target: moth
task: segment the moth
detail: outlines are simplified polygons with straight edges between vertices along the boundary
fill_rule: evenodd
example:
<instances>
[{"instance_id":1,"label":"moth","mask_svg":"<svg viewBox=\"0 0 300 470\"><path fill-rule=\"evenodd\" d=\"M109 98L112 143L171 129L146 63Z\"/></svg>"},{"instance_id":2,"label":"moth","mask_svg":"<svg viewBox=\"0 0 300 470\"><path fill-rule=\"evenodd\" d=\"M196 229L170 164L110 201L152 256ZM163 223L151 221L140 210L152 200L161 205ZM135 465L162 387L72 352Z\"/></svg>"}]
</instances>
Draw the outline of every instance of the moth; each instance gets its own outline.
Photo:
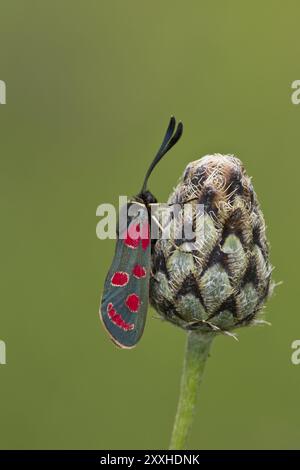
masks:
<instances>
[{"instance_id":1,"label":"moth","mask_svg":"<svg viewBox=\"0 0 300 470\"><path fill-rule=\"evenodd\" d=\"M154 168L162 158L179 140L183 132L183 125L180 121L177 126L175 119L172 115L161 145L147 172L140 192L122 209L128 211L127 224L123 227L118 226L115 254L110 268L106 277L100 309L100 317L104 326L114 343L119 347L129 349L134 347L142 336L145 324L149 299L149 286L151 262L151 228L150 205L158 201L147 188L149 178Z\"/></svg>"}]
</instances>

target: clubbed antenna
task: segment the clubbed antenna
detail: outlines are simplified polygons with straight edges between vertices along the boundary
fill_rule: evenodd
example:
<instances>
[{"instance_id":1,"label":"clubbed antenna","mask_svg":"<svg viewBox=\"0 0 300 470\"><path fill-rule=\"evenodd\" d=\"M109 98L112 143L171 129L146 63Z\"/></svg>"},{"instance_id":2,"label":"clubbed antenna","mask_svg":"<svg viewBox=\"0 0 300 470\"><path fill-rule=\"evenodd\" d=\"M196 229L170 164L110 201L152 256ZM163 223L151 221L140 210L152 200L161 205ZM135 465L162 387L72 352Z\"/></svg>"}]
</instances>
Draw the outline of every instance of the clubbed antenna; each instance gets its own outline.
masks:
<instances>
[{"instance_id":1,"label":"clubbed antenna","mask_svg":"<svg viewBox=\"0 0 300 470\"><path fill-rule=\"evenodd\" d=\"M179 140L183 132L183 126L182 122L179 122L177 127L175 133L174 132L176 125L176 121L174 117L175 116L171 116L169 124L165 136L161 145L146 174L142 188L141 193L146 192L148 180L154 168L157 164L162 158Z\"/></svg>"}]
</instances>

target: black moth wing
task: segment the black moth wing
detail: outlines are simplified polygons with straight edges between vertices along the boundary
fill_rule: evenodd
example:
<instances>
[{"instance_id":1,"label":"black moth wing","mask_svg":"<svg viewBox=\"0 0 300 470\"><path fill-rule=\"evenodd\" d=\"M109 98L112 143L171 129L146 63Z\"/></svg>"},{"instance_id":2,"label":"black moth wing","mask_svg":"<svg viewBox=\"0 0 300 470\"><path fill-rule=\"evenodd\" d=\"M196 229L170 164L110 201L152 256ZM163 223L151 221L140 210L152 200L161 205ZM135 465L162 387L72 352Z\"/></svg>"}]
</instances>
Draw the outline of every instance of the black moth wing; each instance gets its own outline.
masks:
<instances>
[{"instance_id":1,"label":"black moth wing","mask_svg":"<svg viewBox=\"0 0 300 470\"><path fill-rule=\"evenodd\" d=\"M128 217L128 223L124 234L125 238L118 238L116 244L115 254L110 268L105 281L103 297L101 302L100 315L102 321L112 340L121 348L131 348L135 346L141 337L145 326L149 296L150 263L151 259L150 227L148 213L145 205L139 204L143 209L140 214L134 217ZM131 235L131 228L139 227L139 232L144 238L133 239Z\"/></svg>"}]
</instances>

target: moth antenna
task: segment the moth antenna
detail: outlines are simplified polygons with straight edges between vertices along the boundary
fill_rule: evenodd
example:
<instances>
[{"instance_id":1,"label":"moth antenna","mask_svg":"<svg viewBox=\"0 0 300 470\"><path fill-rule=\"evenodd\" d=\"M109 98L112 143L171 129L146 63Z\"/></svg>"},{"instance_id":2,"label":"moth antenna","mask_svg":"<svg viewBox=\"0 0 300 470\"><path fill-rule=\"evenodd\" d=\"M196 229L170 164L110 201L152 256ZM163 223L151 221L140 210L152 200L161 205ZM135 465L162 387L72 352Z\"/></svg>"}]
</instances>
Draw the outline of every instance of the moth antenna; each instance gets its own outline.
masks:
<instances>
[{"instance_id":1,"label":"moth antenna","mask_svg":"<svg viewBox=\"0 0 300 470\"><path fill-rule=\"evenodd\" d=\"M163 141L157 153L158 156L164 149L167 143L168 143L172 136L174 132L176 124L176 120L174 116L171 116Z\"/></svg>"},{"instance_id":2,"label":"moth antenna","mask_svg":"<svg viewBox=\"0 0 300 470\"><path fill-rule=\"evenodd\" d=\"M183 126L182 122L179 122L177 128L174 134L174 130L176 125L176 120L172 115L166 132L162 143L146 174L142 188L140 194L144 193L146 190L149 177L157 164L162 158L179 140L183 132Z\"/></svg>"}]
</instances>

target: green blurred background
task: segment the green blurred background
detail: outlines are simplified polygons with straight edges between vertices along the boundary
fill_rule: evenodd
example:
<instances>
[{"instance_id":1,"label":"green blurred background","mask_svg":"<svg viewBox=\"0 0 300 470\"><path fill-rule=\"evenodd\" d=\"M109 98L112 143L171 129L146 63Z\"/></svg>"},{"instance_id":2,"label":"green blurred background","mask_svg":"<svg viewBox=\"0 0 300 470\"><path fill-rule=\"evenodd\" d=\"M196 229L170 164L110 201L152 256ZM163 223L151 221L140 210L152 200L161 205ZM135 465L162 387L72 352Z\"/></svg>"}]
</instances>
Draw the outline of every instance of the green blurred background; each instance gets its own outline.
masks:
<instances>
[{"instance_id":1,"label":"green blurred background","mask_svg":"<svg viewBox=\"0 0 300 470\"><path fill-rule=\"evenodd\" d=\"M171 113L185 124L184 138L153 174L150 188L164 202L188 162L210 152L233 153L241 158L252 178L266 217L275 281L284 280L265 310L272 327L240 330L239 344L226 336L216 339L209 362L189 446L193 448L300 448L300 409L299 404L300 366L291 365L292 341L300 338L299 291L298 211L300 106L291 104L291 83L300 77L299 48L299 1L204 1L72 0L1 0L0 37L0 78L7 84L7 104L0 107L0 171L1 259L0 338L7 343L7 365L0 365L0 448L63 448L102 449L167 448L177 402L185 339L185 333L154 318L150 310L145 334L135 351L116 350L101 327L97 312L104 278L114 252L114 241L96 239L96 208L101 202L117 203L119 194L133 195L139 188L147 167L160 142Z\"/></svg>"}]
</instances>

